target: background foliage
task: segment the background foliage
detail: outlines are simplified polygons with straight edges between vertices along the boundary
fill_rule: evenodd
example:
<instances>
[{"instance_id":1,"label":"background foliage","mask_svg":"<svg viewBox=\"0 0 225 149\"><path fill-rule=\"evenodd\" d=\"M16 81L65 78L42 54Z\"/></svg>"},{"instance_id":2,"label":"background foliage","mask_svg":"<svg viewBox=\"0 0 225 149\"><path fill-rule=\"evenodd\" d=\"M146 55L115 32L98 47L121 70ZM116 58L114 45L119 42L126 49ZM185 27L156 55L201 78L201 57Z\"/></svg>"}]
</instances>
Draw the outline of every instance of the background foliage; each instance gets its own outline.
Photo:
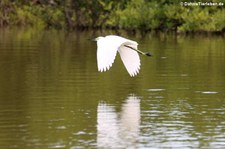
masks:
<instances>
[{"instance_id":1,"label":"background foliage","mask_svg":"<svg viewBox=\"0 0 225 149\"><path fill-rule=\"evenodd\" d=\"M59 0L0 0L0 27L17 25L22 26L31 26L41 28L52 28L63 29L61 28L74 29L99 28L112 28L147 31L154 30L171 31L220 31L225 32L225 0L213 0L209 2L220 2L224 4L223 6L187 6L181 5L181 0L113 0L115 1L107 0L67 0L63 1ZM197 2L195 1L182 1L185 2ZM206 0L201 2L208 2Z\"/></svg>"}]
</instances>

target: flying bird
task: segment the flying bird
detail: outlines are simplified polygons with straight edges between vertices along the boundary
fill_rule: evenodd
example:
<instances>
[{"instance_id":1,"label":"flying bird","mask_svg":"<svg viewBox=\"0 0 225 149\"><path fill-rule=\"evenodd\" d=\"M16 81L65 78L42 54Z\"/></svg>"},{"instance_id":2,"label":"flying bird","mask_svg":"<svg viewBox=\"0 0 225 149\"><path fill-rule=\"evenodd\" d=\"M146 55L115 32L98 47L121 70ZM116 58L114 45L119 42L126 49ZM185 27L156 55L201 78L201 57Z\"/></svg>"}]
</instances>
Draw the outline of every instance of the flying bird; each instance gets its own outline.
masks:
<instances>
[{"instance_id":1,"label":"flying bird","mask_svg":"<svg viewBox=\"0 0 225 149\"><path fill-rule=\"evenodd\" d=\"M101 36L94 39L94 41L97 41L97 61L98 71L103 72L109 70L113 63L115 59L118 50L123 63L130 76L132 77L136 76L139 72L141 63L140 62L140 58L138 54L138 53L143 55L150 56L152 55L149 53L145 53L139 50L138 49L138 43L135 41L130 40L119 36L114 35L110 35L103 37Z\"/></svg>"}]
</instances>

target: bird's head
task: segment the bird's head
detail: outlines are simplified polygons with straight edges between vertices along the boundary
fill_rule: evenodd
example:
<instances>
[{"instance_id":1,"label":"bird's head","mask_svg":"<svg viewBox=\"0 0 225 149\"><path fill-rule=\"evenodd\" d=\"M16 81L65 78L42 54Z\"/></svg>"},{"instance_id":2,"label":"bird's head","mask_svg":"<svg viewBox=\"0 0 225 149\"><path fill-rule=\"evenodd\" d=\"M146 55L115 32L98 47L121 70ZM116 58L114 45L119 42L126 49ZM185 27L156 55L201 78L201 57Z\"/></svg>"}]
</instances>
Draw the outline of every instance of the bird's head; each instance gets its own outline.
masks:
<instances>
[{"instance_id":1,"label":"bird's head","mask_svg":"<svg viewBox=\"0 0 225 149\"><path fill-rule=\"evenodd\" d=\"M100 36L91 40L96 41L97 41L104 38L105 37Z\"/></svg>"}]
</instances>

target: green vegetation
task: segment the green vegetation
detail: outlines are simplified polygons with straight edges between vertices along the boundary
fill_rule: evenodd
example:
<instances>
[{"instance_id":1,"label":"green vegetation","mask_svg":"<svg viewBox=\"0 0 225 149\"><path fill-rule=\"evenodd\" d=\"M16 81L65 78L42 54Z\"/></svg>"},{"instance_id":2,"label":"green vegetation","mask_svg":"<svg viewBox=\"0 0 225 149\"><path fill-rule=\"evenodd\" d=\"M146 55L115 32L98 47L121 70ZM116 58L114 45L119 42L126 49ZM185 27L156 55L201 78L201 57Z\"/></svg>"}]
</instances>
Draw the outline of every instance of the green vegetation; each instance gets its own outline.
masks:
<instances>
[{"instance_id":1,"label":"green vegetation","mask_svg":"<svg viewBox=\"0 0 225 149\"><path fill-rule=\"evenodd\" d=\"M189 31L193 32L198 31L223 32L225 31L225 0L213 0L209 2L196 5L197 1L183 1L183 3L179 0L113 0L115 1L107 0L67 0L63 1L59 0L0 0L0 27L17 25L18 26L31 26L39 28L75 29L96 28L110 28L146 31L155 30L184 32ZM218 4L217 6L208 6L211 4ZM223 3L223 7L218 5Z\"/></svg>"}]
</instances>

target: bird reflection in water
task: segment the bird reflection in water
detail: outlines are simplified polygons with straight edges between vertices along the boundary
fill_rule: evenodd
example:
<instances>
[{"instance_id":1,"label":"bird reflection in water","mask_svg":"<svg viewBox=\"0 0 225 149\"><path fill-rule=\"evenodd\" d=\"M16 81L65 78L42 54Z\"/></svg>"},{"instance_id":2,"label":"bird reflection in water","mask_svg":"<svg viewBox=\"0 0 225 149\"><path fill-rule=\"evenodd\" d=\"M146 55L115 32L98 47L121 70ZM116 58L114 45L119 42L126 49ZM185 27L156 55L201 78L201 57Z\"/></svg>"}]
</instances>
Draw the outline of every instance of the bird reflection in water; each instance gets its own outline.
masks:
<instances>
[{"instance_id":1,"label":"bird reflection in water","mask_svg":"<svg viewBox=\"0 0 225 149\"><path fill-rule=\"evenodd\" d=\"M97 143L98 147L115 148L121 148L132 146L136 144L138 140L137 141L139 135L140 115L140 99L137 97L133 95L129 95L126 100L122 105L121 110L121 112L117 112L115 106L108 104L104 103L100 103L98 104L97 113Z\"/></svg>"}]
</instances>

